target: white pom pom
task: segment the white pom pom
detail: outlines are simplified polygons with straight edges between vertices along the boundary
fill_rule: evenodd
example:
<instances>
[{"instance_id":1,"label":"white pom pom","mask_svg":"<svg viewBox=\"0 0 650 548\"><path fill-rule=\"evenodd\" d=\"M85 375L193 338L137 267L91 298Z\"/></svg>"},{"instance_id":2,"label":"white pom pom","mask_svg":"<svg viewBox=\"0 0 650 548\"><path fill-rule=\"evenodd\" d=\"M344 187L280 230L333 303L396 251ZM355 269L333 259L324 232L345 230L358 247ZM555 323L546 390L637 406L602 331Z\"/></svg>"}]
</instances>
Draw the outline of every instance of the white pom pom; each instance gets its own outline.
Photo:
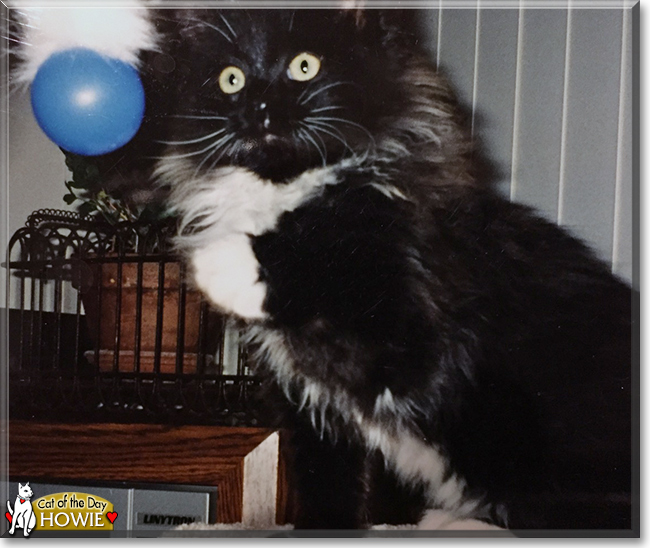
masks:
<instances>
[{"instance_id":1,"label":"white pom pom","mask_svg":"<svg viewBox=\"0 0 650 548\"><path fill-rule=\"evenodd\" d=\"M19 60L17 68L13 75L14 84L29 84L33 79L41 64L55 52L80 47L92 49L103 55L119 59L137 67L139 52L143 50L155 50L158 38L155 27L143 3L134 0L119 8L99 7L24 8L16 10L11 16L17 21L20 32L20 43L13 49Z\"/></svg>"}]
</instances>

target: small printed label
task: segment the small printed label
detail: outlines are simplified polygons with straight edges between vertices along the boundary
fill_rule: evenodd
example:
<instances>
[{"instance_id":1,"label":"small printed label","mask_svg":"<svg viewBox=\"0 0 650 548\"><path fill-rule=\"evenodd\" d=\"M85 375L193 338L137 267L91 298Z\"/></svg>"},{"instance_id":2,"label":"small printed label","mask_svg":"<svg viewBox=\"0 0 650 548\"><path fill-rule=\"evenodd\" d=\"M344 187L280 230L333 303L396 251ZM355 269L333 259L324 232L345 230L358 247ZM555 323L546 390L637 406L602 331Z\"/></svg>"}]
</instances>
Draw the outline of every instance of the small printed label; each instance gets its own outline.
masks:
<instances>
[{"instance_id":1,"label":"small printed label","mask_svg":"<svg viewBox=\"0 0 650 548\"><path fill-rule=\"evenodd\" d=\"M161 526L170 527L198 522L203 522L201 516L191 516L173 515L152 513L138 512L137 515L137 525Z\"/></svg>"}]
</instances>

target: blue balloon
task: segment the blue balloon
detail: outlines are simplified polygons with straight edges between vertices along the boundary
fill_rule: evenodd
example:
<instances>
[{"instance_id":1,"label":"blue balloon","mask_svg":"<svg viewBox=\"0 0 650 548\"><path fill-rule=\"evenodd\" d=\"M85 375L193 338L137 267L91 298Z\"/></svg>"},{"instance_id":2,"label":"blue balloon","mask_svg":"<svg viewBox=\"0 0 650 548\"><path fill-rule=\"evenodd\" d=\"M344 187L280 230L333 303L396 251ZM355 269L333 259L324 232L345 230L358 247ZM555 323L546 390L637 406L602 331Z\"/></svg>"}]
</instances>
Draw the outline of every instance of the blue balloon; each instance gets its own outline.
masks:
<instances>
[{"instance_id":1,"label":"blue balloon","mask_svg":"<svg viewBox=\"0 0 650 548\"><path fill-rule=\"evenodd\" d=\"M92 156L109 153L121 147L131 140L141 125L145 108L144 90L136 69L123 61L103 56L92 50L83 48L76 48L52 54L39 68L31 86L31 101L35 117L41 128L51 140L65 150L81 155Z\"/></svg>"}]
</instances>

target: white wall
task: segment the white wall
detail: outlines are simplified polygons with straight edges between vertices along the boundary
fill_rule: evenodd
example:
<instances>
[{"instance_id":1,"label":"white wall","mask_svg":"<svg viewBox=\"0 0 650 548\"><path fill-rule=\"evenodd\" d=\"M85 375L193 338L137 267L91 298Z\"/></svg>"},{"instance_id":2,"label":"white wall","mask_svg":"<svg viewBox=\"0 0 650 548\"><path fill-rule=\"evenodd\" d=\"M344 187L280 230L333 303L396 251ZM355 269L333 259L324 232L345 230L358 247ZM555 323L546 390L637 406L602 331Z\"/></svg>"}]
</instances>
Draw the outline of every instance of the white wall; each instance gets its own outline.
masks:
<instances>
[{"instance_id":1,"label":"white wall","mask_svg":"<svg viewBox=\"0 0 650 548\"><path fill-rule=\"evenodd\" d=\"M2 205L3 211L2 216L6 215L5 223L8 239L20 228L24 226L29 215L34 211L40 209L72 209L61 199L67 191L64 184L69 175L62 152L42 133L33 116L28 92L14 92L8 96L8 116L6 120L8 127L7 163L5 175L7 179L7 203ZM71 292L64 289L64 311L73 312L76 308L76 291ZM6 268L1 268L0 273L0 307L4 307L6 300ZM19 291L18 279L12 276L11 300L10 307L17 307ZM44 295L53 295L51 284L47 284ZM14 253L18 250L14 247ZM18 257L14 254L13 259Z\"/></svg>"},{"instance_id":2,"label":"white wall","mask_svg":"<svg viewBox=\"0 0 650 548\"><path fill-rule=\"evenodd\" d=\"M62 199L67 192L64 183L69 176L62 153L57 146L50 141L39 128L33 116L28 92L14 92L9 97L9 119L8 182L9 180L8 203L9 231L11 235L24 224L29 214L38 209L52 208L57 209L71 209Z\"/></svg>"}]
</instances>

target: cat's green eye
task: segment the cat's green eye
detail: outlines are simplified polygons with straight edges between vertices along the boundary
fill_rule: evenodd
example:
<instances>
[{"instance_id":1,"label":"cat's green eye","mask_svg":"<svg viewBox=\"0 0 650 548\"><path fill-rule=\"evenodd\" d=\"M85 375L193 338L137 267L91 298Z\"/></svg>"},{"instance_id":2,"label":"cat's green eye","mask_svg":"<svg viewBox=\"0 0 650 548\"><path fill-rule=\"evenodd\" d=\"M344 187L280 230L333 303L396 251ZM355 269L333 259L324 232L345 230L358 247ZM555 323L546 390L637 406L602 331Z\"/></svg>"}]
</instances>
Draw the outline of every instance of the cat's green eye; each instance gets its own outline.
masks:
<instances>
[{"instance_id":1,"label":"cat's green eye","mask_svg":"<svg viewBox=\"0 0 650 548\"><path fill-rule=\"evenodd\" d=\"M292 80L301 81L307 81L313 79L318 73L320 69L321 63L319 58L312 54L305 52L296 56L291 62L288 69L288 75Z\"/></svg>"},{"instance_id":2,"label":"cat's green eye","mask_svg":"<svg viewBox=\"0 0 650 548\"><path fill-rule=\"evenodd\" d=\"M228 66L221 71L219 78L219 85L222 91L227 94L233 94L238 92L245 86L245 76L242 70L235 66Z\"/></svg>"}]
</instances>

